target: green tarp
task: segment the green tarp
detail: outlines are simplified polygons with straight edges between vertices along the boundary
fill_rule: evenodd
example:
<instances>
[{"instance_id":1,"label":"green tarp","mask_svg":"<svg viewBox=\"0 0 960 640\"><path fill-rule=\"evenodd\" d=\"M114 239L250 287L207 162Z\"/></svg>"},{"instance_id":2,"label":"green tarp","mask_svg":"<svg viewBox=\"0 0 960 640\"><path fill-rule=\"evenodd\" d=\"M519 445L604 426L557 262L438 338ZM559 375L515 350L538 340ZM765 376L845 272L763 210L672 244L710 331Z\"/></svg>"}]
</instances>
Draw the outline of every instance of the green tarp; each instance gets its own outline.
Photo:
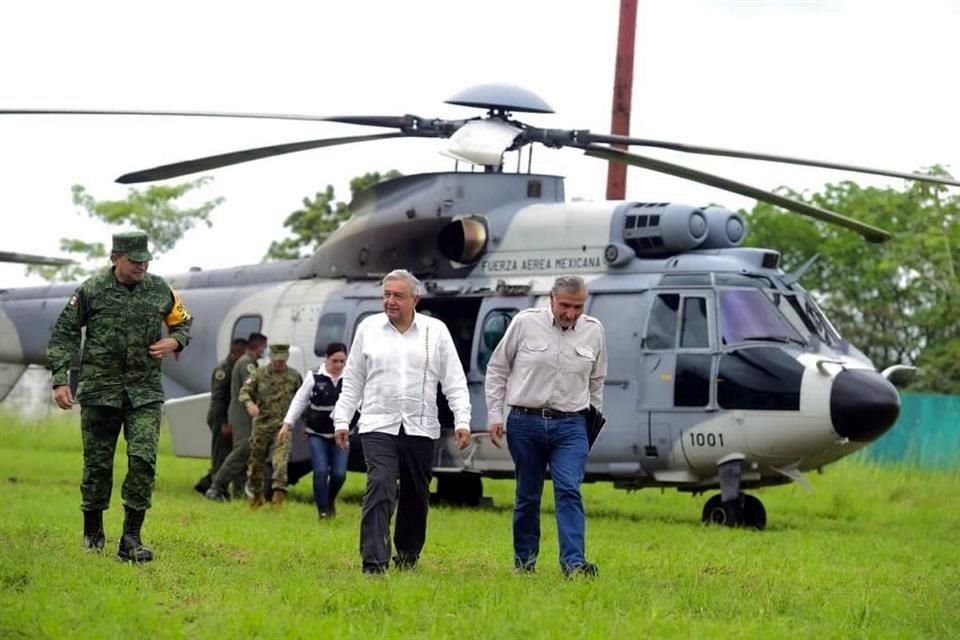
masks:
<instances>
[{"instance_id":1,"label":"green tarp","mask_svg":"<svg viewBox=\"0 0 960 640\"><path fill-rule=\"evenodd\" d=\"M926 468L949 469L960 469L960 396L912 393L901 393L901 411L897 422L886 434L863 450L862 455L868 459L883 462L902 462Z\"/></svg>"}]
</instances>

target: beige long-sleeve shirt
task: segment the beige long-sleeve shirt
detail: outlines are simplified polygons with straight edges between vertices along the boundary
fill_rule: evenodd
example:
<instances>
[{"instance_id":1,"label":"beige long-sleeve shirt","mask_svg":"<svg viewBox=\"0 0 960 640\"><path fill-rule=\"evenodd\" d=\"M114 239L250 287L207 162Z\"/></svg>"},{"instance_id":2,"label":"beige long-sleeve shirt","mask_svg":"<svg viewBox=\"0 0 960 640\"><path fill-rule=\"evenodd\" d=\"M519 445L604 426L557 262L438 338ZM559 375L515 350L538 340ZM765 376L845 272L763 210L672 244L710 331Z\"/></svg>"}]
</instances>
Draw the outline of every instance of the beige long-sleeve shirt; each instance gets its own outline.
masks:
<instances>
[{"instance_id":1,"label":"beige long-sleeve shirt","mask_svg":"<svg viewBox=\"0 0 960 640\"><path fill-rule=\"evenodd\" d=\"M531 408L546 408L569 412L582 410L592 405L601 411L603 386L607 371L607 359L604 330L598 319L583 314L572 328L564 330L557 324L549 307L521 311L513 320L503 338L492 355L486 370L485 391L489 424L503 423L507 406L521 406Z\"/></svg>"}]
</instances>

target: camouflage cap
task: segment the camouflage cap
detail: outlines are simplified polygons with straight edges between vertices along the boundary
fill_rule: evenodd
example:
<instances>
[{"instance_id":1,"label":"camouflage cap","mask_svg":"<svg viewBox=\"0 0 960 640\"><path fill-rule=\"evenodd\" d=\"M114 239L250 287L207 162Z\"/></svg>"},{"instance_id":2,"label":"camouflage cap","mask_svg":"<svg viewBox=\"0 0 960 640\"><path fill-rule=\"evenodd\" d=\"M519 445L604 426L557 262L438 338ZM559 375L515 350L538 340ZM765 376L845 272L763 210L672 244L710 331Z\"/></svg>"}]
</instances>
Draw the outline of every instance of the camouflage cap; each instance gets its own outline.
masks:
<instances>
[{"instance_id":1,"label":"camouflage cap","mask_svg":"<svg viewBox=\"0 0 960 640\"><path fill-rule=\"evenodd\" d=\"M146 262L151 260L152 256L148 248L148 239L146 233L139 231L133 231L114 234L112 238L112 246L111 253L126 255L129 260L136 262Z\"/></svg>"},{"instance_id":2,"label":"camouflage cap","mask_svg":"<svg viewBox=\"0 0 960 640\"><path fill-rule=\"evenodd\" d=\"M269 356L271 360L287 361L289 357L290 344L285 343L275 343L269 345Z\"/></svg>"}]
</instances>

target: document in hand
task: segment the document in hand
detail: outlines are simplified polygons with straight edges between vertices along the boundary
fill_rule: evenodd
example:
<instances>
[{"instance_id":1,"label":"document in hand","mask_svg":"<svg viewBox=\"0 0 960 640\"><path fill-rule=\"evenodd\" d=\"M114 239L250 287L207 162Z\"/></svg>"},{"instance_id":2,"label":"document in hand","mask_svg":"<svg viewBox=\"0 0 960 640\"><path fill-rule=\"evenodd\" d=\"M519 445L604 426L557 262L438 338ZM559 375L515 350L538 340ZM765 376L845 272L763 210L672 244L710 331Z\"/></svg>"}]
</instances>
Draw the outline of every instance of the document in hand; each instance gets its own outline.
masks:
<instances>
[{"instance_id":1,"label":"document in hand","mask_svg":"<svg viewBox=\"0 0 960 640\"><path fill-rule=\"evenodd\" d=\"M588 440L588 444L591 449L601 430L605 424L606 420L602 413L593 406L591 405L588 410L586 418L586 424Z\"/></svg>"}]
</instances>

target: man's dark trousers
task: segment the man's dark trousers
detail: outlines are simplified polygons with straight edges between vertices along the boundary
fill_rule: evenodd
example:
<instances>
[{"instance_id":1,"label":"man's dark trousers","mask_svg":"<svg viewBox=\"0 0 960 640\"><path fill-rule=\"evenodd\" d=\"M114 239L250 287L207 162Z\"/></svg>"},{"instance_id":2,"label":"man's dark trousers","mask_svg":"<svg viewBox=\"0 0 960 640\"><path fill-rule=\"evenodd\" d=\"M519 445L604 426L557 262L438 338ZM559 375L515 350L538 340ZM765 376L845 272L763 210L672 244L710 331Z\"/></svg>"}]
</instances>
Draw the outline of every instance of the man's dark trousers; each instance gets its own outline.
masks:
<instances>
[{"instance_id":1,"label":"man's dark trousers","mask_svg":"<svg viewBox=\"0 0 960 640\"><path fill-rule=\"evenodd\" d=\"M385 570L388 566L391 552L389 530L391 518L396 505L397 517L394 535L394 543L401 561L409 565L415 563L425 542L434 441L428 437L407 435L402 425L398 436L380 432L365 433L360 436L367 469L367 481L362 510L360 541L361 558L364 570Z\"/></svg>"}]
</instances>

